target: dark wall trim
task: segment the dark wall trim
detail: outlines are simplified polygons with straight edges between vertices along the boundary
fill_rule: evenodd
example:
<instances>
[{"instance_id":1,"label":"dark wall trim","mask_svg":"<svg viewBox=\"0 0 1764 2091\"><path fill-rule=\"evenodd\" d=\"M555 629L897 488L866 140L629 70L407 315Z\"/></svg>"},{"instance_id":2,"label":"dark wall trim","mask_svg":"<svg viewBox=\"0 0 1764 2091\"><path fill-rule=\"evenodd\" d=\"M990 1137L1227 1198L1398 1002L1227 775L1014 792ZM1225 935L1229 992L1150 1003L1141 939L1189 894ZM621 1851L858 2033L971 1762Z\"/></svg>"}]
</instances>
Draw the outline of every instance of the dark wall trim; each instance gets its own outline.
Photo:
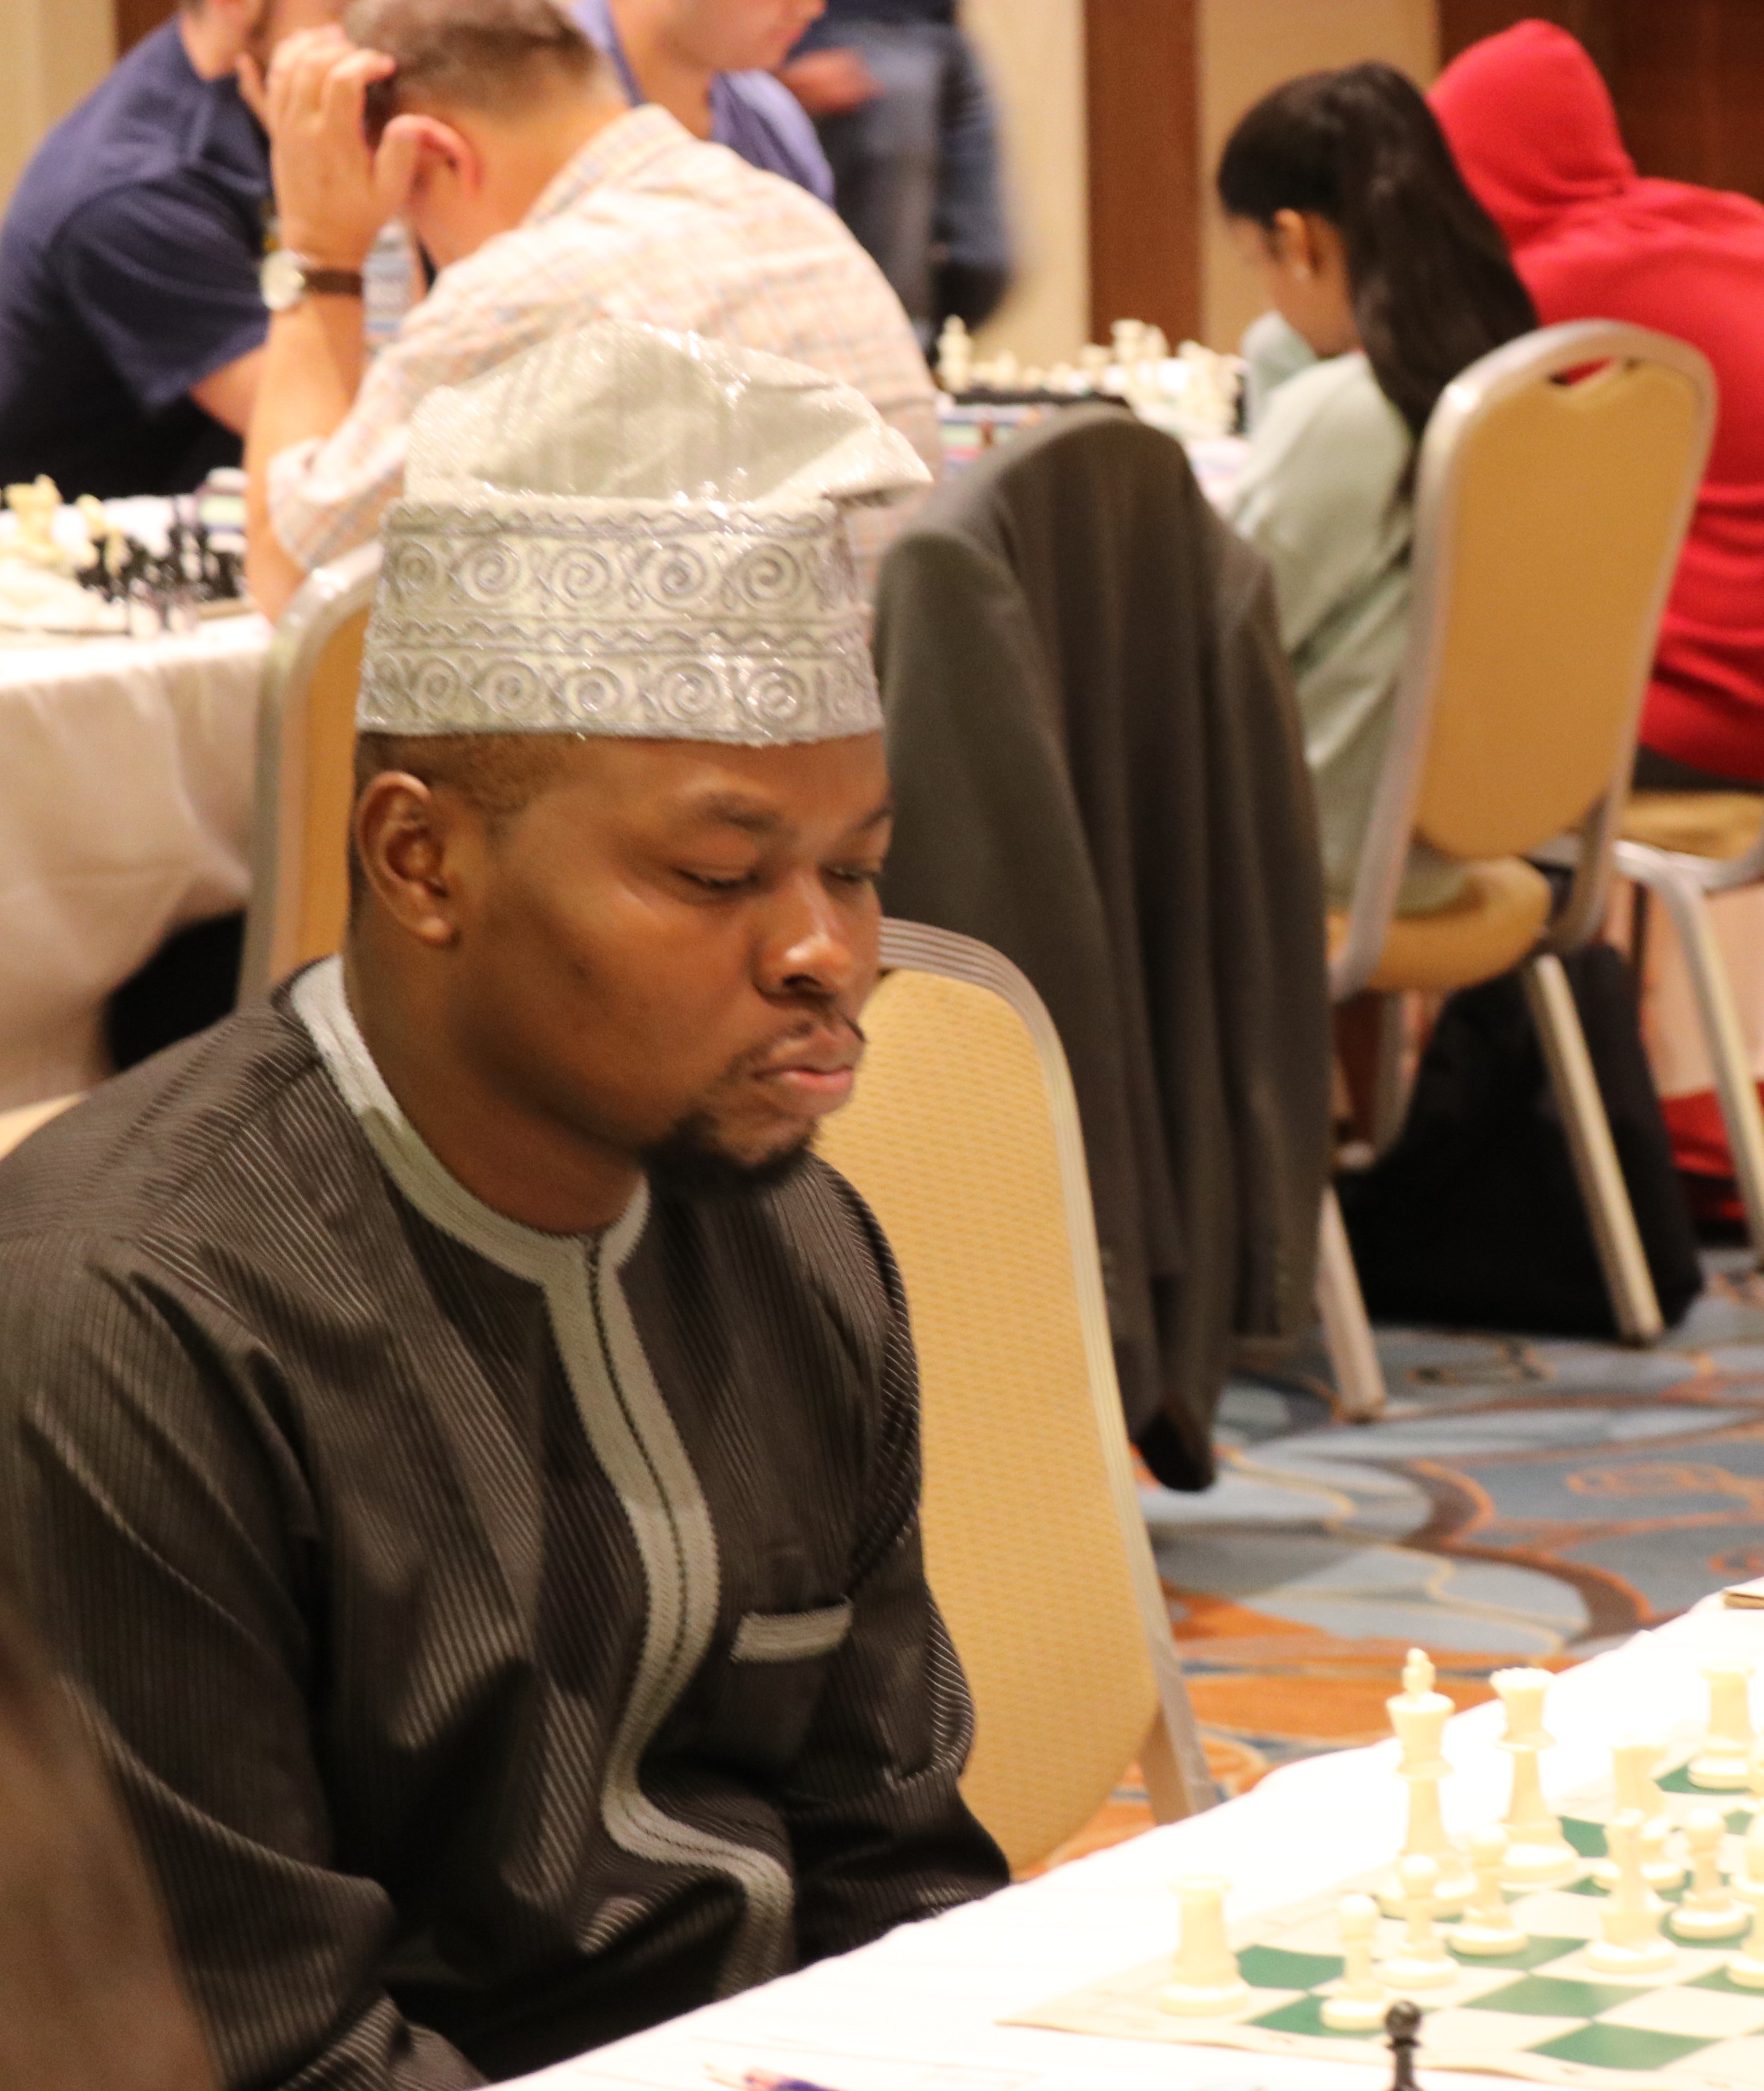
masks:
<instances>
[{"instance_id":1,"label":"dark wall trim","mask_svg":"<svg viewBox=\"0 0 1764 2091\"><path fill-rule=\"evenodd\" d=\"M1172 343L1197 334L1200 324L1201 222L1197 0L1085 0L1092 338L1105 340L1111 321L1129 317L1161 326Z\"/></svg>"}]
</instances>

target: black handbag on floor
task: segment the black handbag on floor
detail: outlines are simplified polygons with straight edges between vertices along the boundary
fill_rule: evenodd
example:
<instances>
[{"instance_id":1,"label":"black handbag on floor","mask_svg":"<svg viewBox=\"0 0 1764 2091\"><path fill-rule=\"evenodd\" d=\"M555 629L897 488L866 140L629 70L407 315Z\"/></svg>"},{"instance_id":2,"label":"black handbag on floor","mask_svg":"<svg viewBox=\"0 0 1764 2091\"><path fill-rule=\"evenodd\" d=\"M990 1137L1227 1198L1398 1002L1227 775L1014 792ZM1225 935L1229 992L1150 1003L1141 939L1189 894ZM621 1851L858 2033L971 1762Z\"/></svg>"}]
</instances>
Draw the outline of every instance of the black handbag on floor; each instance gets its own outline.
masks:
<instances>
[{"instance_id":1,"label":"black handbag on floor","mask_svg":"<svg viewBox=\"0 0 1764 2091\"><path fill-rule=\"evenodd\" d=\"M1401 1136L1372 1168L1342 1176L1338 1191L1369 1311L1376 1317L1521 1332L1611 1337L1618 1334L1568 1144L1520 980L1516 972L1450 997L1425 1050ZM1641 1038L1635 991L1627 965L1611 946L1594 943L1564 960L1663 1317L1675 1324L1703 1287L1696 1238Z\"/></svg>"}]
</instances>

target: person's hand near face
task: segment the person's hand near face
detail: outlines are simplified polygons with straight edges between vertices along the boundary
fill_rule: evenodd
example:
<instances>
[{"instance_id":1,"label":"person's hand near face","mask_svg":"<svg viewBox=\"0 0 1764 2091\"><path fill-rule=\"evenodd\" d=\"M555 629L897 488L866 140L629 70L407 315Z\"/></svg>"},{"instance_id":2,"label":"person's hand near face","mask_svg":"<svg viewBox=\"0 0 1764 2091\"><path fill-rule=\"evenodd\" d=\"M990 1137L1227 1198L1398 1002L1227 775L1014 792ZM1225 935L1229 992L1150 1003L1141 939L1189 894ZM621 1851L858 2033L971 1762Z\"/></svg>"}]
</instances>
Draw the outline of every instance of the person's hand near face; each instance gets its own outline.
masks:
<instances>
[{"instance_id":1,"label":"person's hand near face","mask_svg":"<svg viewBox=\"0 0 1764 2091\"><path fill-rule=\"evenodd\" d=\"M382 227L406 207L425 134L421 119L395 117L376 144L369 142L365 123L366 93L371 84L390 77L394 62L382 53L356 46L336 28L321 28L290 37L278 47L263 87L262 104L272 149L272 175L282 245L322 267L358 271Z\"/></svg>"},{"instance_id":2,"label":"person's hand near face","mask_svg":"<svg viewBox=\"0 0 1764 2091\"><path fill-rule=\"evenodd\" d=\"M779 68L778 75L811 116L817 119L847 114L874 99L883 91L857 50L843 47L830 47L809 52Z\"/></svg>"}]
</instances>

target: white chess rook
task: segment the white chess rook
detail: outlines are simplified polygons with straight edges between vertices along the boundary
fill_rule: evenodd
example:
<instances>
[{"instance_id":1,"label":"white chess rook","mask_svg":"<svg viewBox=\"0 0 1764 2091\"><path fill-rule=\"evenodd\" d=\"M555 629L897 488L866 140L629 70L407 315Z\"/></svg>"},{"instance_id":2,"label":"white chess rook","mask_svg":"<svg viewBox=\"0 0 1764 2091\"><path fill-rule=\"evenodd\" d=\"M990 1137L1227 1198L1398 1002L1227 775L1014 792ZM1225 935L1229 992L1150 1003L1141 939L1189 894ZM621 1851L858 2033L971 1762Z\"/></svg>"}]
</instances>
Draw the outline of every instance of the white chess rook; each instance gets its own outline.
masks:
<instances>
[{"instance_id":1,"label":"white chess rook","mask_svg":"<svg viewBox=\"0 0 1764 2091\"><path fill-rule=\"evenodd\" d=\"M1470 1856L1477 1883L1464 1916L1451 1933L1450 1944L1455 1952L1481 1958L1507 1955L1523 1951L1529 1936L1512 1914L1501 1886L1501 1873L1509 1842L1503 1830L1496 1824L1473 1830L1469 1839Z\"/></svg>"},{"instance_id":2,"label":"white chess rook","mask_svg":"<svg viewBox=\"0 0 1764 2091\"><path fill-rule=\"evenodd\" d=\"M1750 1663L1736 1659L1707 1662L1701 1668L1710 1696L1710 1719L1702 1748L1691 1760L1687 1772L1692 1785L1706 1790L1739 1791L1749 1788L1753 1734L1749 1706Z\"/></svg>"},{"instance_id":3,"label":"white chess rook","mask_svg":"<svg viewBox=\"0 0 1764 2091\"><path fill-rule=\"evenodd\" d=\"M1620 1812L1607 1826L1607 1840L1617 1869L1615 1886L1600 1911L1602 1936L1587 1945L1584 1955L1586 1964L1596 1972L1627 1977L1663 1973L1671 1969L1678 1957L1676 1947L1659 1932L1660 1905L1642 1876L1641 1842L1643 1818L1638 1810Z\"/></svg>"},{"instance_id":4,"label":"white chess rook","mask_svg":"<svg viewBox=\"0 0 1764 2091\"><path fill-rule=\"evenodd\" d=\"M1542 1700L1551 1681L1548 1673L1529 1668L1498 1671L1490 1680L1503 1701L1507 1729L1500 1745L1512 1759L1512 1800L1503 1823L1509 1839L1501 1877L1507 1885L1533 1886L1564 1886L1580 1874L1581 1864L1544 1800L1539 1759L1555 1740L1542 1727Z\"/></svg>"},{"instance_id":5,"label":"white chess rook","mask_svg":"<svg viewBox=\"0 0 1764 2091\"><path fill-rule=\"evenodd\" d=\"M1691 1858L1691 1883L1671 1919L1671 1929L1679 1938L1699 1942L1735 1938L1749 1929L1749 1911L1728 1887L1720 1872L1719 1852L1725 1826L1722 1815L1712 1807L1695 1809L1685 1819L1685 1836Z\"/></svg>"},{"instance_id":6,"label":"white chess rook","mask_svg":"<svg viewBox=\"0 0 1764 2091\"><path fill-rule=\"evenodd\" d=\"M1402 1860L1399 1869L1404 1891L1404 1934L1395 1951L1385 1960L1379 1971L1385 1983L1400 1993L1447 1985L1456 1980L1459 1970L1434 1926L1434 1891L1438 1869L1433 1859L1415 1854Z\"/></svg>"},{"instance_id":7,"label":"white chess rook","mask_svg":"<svg viewBox=\"0 0 1764 2091\"><path fill-rule=\"evenodd\" d=\"M1342 1898L1338 1912L1344 1971L1320 2004L1322 2022L1332 2031L1369 2032L1381 2028L1393 1996L1374 1970L1374 1944L1378 1917L1378 1906L1369 1895L1354 1894Z\"/></svg>"},{"instance_id":8,"label":"white chess rook","mask_svg":"<svg viewBox=\"0 0 1764 2091\"><path fill-rule=\"evenodd\" d=\"M1203 2016L1228 2013L1247 2003L1251 1993L1228 1944L1223 1912L1226 1882L1216 1877L1191 1877L1175 1882L1181 1908L1181 1933L1171 1980L1158 1994L1160 2009L1180 2016Z\"/></svg>"}]
</instances>

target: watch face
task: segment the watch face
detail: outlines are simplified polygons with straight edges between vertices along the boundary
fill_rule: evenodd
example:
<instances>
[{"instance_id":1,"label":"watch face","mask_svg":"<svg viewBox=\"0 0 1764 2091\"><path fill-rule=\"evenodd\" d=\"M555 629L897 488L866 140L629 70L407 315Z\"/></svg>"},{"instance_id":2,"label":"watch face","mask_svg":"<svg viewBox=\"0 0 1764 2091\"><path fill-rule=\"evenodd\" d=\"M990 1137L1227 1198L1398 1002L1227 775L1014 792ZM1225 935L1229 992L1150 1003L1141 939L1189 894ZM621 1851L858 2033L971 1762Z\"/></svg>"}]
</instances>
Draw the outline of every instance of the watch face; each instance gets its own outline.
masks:
<instances>
[{"instance_id":1,"label":"watch face","mask_svg":"<svg viewBox=\"0 0 1764 2091\"><path fill-rule=\"evenodd\" d=\"M288 310L300 301L306 287L304 267L299 257L287 248L277 248L265 257L260 268L260 286L265 305L273 313Z\"/></svg>"}]
</instances>

